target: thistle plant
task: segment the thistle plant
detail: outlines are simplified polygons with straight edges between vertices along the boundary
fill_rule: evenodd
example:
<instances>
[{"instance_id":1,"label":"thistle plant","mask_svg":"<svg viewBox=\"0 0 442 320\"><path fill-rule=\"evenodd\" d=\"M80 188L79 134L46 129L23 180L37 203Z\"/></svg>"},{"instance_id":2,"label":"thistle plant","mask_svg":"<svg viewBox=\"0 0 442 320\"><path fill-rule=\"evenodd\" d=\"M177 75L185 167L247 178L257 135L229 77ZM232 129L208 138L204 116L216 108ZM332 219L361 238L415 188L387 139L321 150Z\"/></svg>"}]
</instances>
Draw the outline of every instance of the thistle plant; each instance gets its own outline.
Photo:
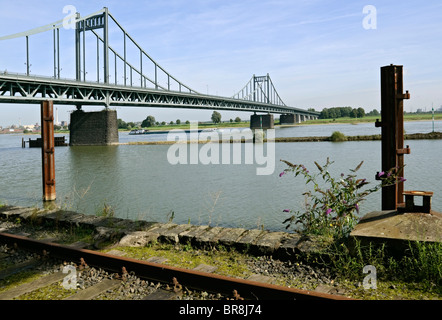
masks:
<instances>
[{"instance_id":1,"label":"thistle plant","mask_svg":"<svg viewBox=\"0 0 442 320\"><path fill-rule=\"evenodd\" d=\"M333 178L329 171L329 167L334 163L327 158L326 164L322 166L314 162L319 172L315 174L311 173L303 164L293 164L285 160L281 160L289 167L279 174L280 177L293 172L295 177L299 175L303 176L306 180L306 185L312 185L313 189L302 194L305 196L305 207L304 211L294 211L292 216L282 223L286 224L286 229L290 228L293 224L301 228L301 232L305 234L318 234L327 235L335 237L343 237L348 235L358 221L359 207L361 202L365 200L367 196L379 190L383 187L389 186L406 180L398 176L402 170L396 167L391 169L387 172L381 172L377 174L377 180L381 181L374 187L368 189L362 188L370 183L365 179L357 179L356 172L363 166L363 161L354 169L350 169L351 173L346 175L342 172L338 178ZM285 209L284 212L293 212L289 209Z\"/></svg>"}]
</instances>

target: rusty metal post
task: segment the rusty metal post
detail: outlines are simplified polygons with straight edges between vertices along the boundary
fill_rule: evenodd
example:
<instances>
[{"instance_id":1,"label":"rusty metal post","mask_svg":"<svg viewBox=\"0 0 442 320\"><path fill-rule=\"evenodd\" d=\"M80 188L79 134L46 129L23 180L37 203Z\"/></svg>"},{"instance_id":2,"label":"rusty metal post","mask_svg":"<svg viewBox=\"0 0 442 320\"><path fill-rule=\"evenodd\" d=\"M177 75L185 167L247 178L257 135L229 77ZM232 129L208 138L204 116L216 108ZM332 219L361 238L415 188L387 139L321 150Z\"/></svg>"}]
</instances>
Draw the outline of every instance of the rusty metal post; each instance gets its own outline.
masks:
<instances>
[{"instance_id":1,"label":"rusty metal post","mask_svg":"<svg viewBox=\"0 0 442 320\"><path fill-rule=\"evenodd\" d=\"M54 143L53 102L49 100L41 102L41 127L42 149L42 169L43 191L43 201L52 201L56 199L55 176Z\"/></svg>"},{"instance_id":2,"label":"rusty metal post","mask_svg":"<svg viewBox=\"0 0 442 320\"><path fill-rule=\"evenodd\" d=\"M407 90L405 94L403 92L403 67L396 65L381 67L381 123L377 119L376 127L382 127L382 171L386 172L392 168L397 167L402 169L401 173L399 178L403 177L404 155L410 153L410 147L404 148L403 100L411 98ZM403 193L404 189L404 182L399 182L395 185L382 188L382 210L395 210L399 207L404 207L405 205Z\"/></svg>"}]
</instances>

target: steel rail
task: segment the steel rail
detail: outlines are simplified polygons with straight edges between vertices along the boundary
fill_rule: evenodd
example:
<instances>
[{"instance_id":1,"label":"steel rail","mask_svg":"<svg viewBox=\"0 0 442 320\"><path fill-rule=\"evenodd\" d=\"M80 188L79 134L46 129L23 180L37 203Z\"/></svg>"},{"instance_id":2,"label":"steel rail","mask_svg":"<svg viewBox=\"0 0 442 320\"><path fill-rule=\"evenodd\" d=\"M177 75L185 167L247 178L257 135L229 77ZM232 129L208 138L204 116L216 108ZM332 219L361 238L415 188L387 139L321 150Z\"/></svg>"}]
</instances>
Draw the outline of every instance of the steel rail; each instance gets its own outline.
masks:
<instances>
[{"instance_id":1,"label":"steel rail","mask_svg":"<svg viewBox=\"0 0 442 320\"><path fill-rule=\"evenodd\" d=\"M239 295L245 299L256 300L352 300L347 297L297 289L242 279L234 278L221 275L213 274L155 263L138 260L132 258L116 256L86 249L78 249L54 243L46 242L32 239L22 236L5 233L0 233L0 242L15 245L21 248L38 253L45 251L51 257L80 261L83 258L87 265L101 268L105 270L116 272L121 272L123 267L129 272L134 272L136 276L154 281L166 283L171 283L173 278L176 278L181 285L194 290L201 290L213 293L219 293L228 296L232 295L233 290L237 291Z\"/></svg>"}]
</instances>

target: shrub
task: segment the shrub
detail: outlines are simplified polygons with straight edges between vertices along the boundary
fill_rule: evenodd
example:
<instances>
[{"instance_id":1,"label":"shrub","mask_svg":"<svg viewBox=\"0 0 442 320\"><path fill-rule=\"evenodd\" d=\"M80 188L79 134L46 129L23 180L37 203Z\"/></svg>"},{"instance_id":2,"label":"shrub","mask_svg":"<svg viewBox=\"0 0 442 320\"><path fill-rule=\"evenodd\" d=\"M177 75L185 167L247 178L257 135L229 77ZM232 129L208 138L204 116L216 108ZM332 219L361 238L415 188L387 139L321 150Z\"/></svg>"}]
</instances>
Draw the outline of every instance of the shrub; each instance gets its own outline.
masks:
<instances>
[{"instance_id":1,"label":"shrub","mask_svg":"<svg viewBox=\"0 0 442 320\"><path fill-rule=\"evenodd\" d=\"M321 166L316 162L314 162L319 171L317 174L311 174L303 164L296 165L284 160L281 160L289 166L281 173L280 177L290 172L294 173L296 178L299 174L306 179L306 184L313 184L313 190L308 191L303 194L306 198L305 209L303 212L298 211L282 223L287 223L286 228L290 228L293 223L301 228L301 233L327 235L338 238L346 237L357 223L360 203L370 194L377 191L383 187L390 185L394 185L398 181L406 181L402 178L398 179L398 174L402 171L398 168L393 168L386 172L381 172L377 175L381 181L378 185L366 190L361 188L370 183L363 179L357 179L355 173L359 170L363 163L363 161L345 177L344 172L337 178L332 177L328 170L329 166L333 164L328 158L326 164ZM292 212L288 208L283 212ZM318 181L322 177L322 182Z\"/></svg>"},{"instance_id":2,"label":"shrub","mask_svg":"<svg viewBox=\"0 0 442 320\"><path fill-rule=\"evenodd\" d=\"M347 141L347 137L342 133L338 131L336 131L330 136L330 140L334 142L338 142Z\"/></svg>"}]
</instances>

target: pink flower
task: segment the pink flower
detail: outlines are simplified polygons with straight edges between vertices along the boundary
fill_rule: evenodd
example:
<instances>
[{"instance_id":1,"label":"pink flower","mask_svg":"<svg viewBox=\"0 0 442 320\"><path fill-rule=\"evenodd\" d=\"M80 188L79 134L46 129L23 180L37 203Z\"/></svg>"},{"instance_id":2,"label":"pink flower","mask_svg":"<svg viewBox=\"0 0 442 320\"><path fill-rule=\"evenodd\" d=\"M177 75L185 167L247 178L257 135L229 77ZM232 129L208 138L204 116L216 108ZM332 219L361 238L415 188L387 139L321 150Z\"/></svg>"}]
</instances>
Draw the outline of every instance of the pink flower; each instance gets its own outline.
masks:
<instances>
[{"instance_id":1,"label":"pink flower","mask_svg":"<svg viewBox=\"0 0 442 320\"><path fill-rule=\"evenodd\" d=\"M284 209L283 212L290 212L290 209Z\"/></svg>"},{"instance_id":2,"label":"pink flower","mask_svg":"<svg viewBox=\"0 0 442 320\"><path fill-rule=\"evenodd\" d=\"M330 209L329 207L326 212L326 215L329 215L332 211L331 207Z\"/></svg>"},{"instance_id":3,"label":"pink flower","mask_svg":"<svg viewBox=\"0 0 442 320\"><path fill-rule=\"evenodd\" d=\"M280 173L279 176L280 177L282 177L286 172L284 172L284 171Z\"/></svg>"}]
</instances>

